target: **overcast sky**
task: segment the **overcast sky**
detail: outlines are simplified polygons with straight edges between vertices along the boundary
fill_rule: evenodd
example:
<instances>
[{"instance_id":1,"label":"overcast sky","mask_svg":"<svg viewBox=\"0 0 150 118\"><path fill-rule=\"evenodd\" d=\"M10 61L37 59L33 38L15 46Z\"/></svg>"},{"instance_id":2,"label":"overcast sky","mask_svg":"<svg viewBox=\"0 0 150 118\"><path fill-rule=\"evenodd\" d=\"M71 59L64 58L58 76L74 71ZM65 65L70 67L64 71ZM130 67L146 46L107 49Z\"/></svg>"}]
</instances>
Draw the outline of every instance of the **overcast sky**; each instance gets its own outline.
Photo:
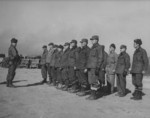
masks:
<instances>
[{"instance_id":1,"label":"overcast sky","mask_svg":"<svg viewBox=\"0 0 150 118\"><path fill-rule=\"evenodd\" d=\"M141 38L143 41L143 46L147 51L150 56L150 1L137 2L139 1L126 1L122 2L116 1L106 1L108 2L100 1L95 1L91 2L87 1L77 1L79 2L71 1L72 2L64 1L56 1L58 2L50 1L21 1L23 2L15 1L0 1L0 53L7 53L8 48L10 44L10 40L13 36L19 40L18 47L19 52L24 55L36 55L41 53L41 48L44 44L48 44L49 42L53 42L57 44L61 44L71 40L75 39L79 41L83 38L89 38L95 34L100 36L100 44L105 45L107 51L110 44L114 42L117 46L117 51L119 54L119 48L122 43L128 46L128 52L132 55L134 50L133 45L133 40L136 38Z\"/></svg>"}]
</instances>

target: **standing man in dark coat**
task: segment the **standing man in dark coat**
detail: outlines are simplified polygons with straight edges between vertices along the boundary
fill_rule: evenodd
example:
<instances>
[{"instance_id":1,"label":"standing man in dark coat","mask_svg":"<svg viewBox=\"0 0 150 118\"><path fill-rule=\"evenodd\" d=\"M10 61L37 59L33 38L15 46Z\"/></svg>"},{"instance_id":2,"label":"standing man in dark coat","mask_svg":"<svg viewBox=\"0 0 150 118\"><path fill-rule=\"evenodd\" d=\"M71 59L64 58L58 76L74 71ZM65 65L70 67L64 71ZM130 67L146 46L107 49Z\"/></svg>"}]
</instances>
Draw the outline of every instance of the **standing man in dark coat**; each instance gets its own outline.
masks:
<instances>
[{"instance_id":1,"label":"standing man in dark coat","mask_svg":"<svg viewBox=\"0 0 150 118\"><path fill-rule=\"evenodd\" d=\"M41 65L41 72L43 79L40 83L42 84L47 83L47 72L48 70L46 64L46 59L48 52L47 47L45 44L43 47L43 54L42 54L40 63Z\"/></svg>"},{"instance_id":2,"label":"standing man in dark coat","mask_svg":"<svg viewBox=\"0 0 150 118\"><path fill-rule=\"evenodd\" d=\"M18 40L14 38L11 39L11 44L8 51L9 63L9 65L7 77L7 87L16 87L12 84L14 83L12 82L15 76L16 72L15 72L19 61L20 59L18 52L16 48Z\"/></svg>"},{"instance_id":3,"label":"standing man in dark coat","mask_svg":"<svg viewBox=\"0 0 150 118\"><path fill-rule=\"evenodd\" d=\"M49 80L48 85L52 84L52 77L51 72L51 68L50 64L53 52L53 48L54 44L53 43L49 43L48 46L49 46L49 50L47 55L46 58L46 65L48 70Z\"/></svg>"},{"instance_id":4,"label":"standing man in dark coat","mask_svg":"<svg viewBox=\"0 0 150 118\"><path fill-rule=\"evenodd\" d=\"M76 67L75 65L76 70L76 74L79 82L80 87L81 85L81 89L77 94L78 96L82 96L86 95L88 90L90 90L90 86L88 80L88 73L83 71L86 69L87 61L89 55L90 49L87 45L88 43L88 39L84 39L86 38L83 39L80 41L81 45L81 50L79 51L78 58L76 62Z\"/></svg>"},{"instance_id":5,"label":"standing man in dark coat","mask_svg":"<svg viewBox=\"0 0 150 118\"><path fill-rule=\"evenodd\" d=\"M55 86L56 86L57 74L56 68L55 65L56 60L57 56L58 49L57 51L58 45L54 45L53 47L53 51L50 63L51 69L52 80L52 84L50 85Z\"/></svg>"},{"instance_id":6,"label":"standing man in dark coat","mask_svg":"<svg viewBox=\"0 0 150 118\"><path fill-rule=\"evenodd\" d=\"M69 76L68 65L69 67L68 63L68 59L70 48L70 43L66 42L64 45L64 47L62 55L61 62L59 63L61 63L62 77L62 87L60 89L64 90L62 91L67 91L69 87Z\"/></svg>"},{"instance_id":7,"label":"standing man in dark coat","mask_svg":"<svg viewBox=\"0 0 150 118\"><path fill-rule=\"evenodd\" d=\"M135 39L134 42L134 48L136 49L133 56L133 59L131 72L132 76L132 82L135 87L135 90L133 94L133 98L132 96L131 99L136 100L141 100L142 98L142 89L143 85L142 83L143 77L143 73L144 75L146 71L147 71L149 63L147 54L146 50L141 47L142 43L141 39Z\"/></svg>"},{"instance_id":8,"label":"standing man in dark coat","mask_svg":"<svg viewBox=\"0 0 150 118\"><path fill-rule=\"evenodd\" d=\"M57 78L56 82L57 80L57 87L56 88L60 89L62 86L62 72L61 65L61 61L63 50L63 46L61 45L58 46L58 51L56 57L55 65L56 69Z\"/></svg>"},{"instance_id":9,"label":"standing man in dark coat","mask_svg":"<svg viewBox=\"0 0 150 118\"><path fill-rule=\"evenodd\" d=\"M129 71L130 65L130 57L126 51L127 47L125 45L121 45L120 48L121 53L120 54L118 58L115 72L117 75L117 84L118 94L117 92L116 96L123 97L126 95L126 77Z\"/></svg>"},{"instance_id":10,"label":"standing man in dark coat","mask_svg":"<svg viewBox=\"0 0 150 118\"><path fill-rule=\"evenodd\" d=\"M79 89L78 86L79 88L78 84L78 80L76 76L76 69L75 65L78 57L78 53L79 49L77 46L77 41L76 40L72 40L70 43L70 49L68 58L69 68L69 82L71 83L69 83L71 87L70 87L68 91L72 93L73 93Z\"/></svg>"},{"instance_id":11,"label":"standing man in dark coat","mask_svg":"<svg viewBox=\"0 0 150 118\"><path fill-rule=\"evenodd\" d=\"M91 40L93 45L90 51L88 60L86 69L85 70L86 73L88 70L88 80L90 85L91 91L91 95L86 99L93 100L94 100L98 98L98 93L97 93L100 88L100 84L99 75L100 69L102 69L102 65L104 60L104 50L103 46L98 43L99 41L99 37L98 35L94 35L90 40Z\"/></svg>"}]
</instances>

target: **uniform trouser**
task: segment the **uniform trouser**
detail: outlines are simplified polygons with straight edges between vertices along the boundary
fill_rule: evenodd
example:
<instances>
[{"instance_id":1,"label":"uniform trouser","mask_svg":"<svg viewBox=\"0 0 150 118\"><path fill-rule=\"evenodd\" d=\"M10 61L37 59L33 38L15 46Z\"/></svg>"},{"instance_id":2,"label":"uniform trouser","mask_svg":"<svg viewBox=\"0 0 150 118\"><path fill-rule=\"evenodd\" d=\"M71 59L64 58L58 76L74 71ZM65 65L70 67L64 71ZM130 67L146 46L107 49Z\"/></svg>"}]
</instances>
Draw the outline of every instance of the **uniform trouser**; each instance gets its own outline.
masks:
<instances>
[{"instance_id":1,"label":"uniform trouser","mask_svg":"<svg viewBox=\"0 0 150 118\"><path fill-rule=\"evenodd\" d=\"M99 77L98 75L95 75L95 70L97 69L89 69L88 74L88 80L91 87L91 90L98 90L100 86Z\"/></svg>"},{"instance_id":2,"label":"uniform trouser","mask_svg":"<svg viewBox=\"0 0 150 118\"><path fill-rule=\"evenodd\" d=\"M105 71L101 70L100 69L99 75L99 79L101 86L103 84L104 86L105 82Z\"/></svg>"},{"instance_id":3,"label":"uniform trouser","mask_svg":"<svg viewBox=\"0 0 150 118\"><path fill-rule=\"evenodd\" d=\"M64 85L69 86L69 79L68 68L66 67L64 67L61 73L62 75L62 84L66 84Z\"/></svg>"},{"instance_id":4,"label":"uniform trouser","mask_svg":"<svg viewBox=\"0 0 150 118\"><path fill-rule=\"evenodd\" d=\"M123 76L123 74L117 74L117 85L118 93L120 93L125 95L126 93L126 76Z\"/></svg>"},{"instance_id":5,"label":"uniform trouser","mask_svg":"<svg viewBox=\"0 0 150 118\"><path fill-rule=\"evenodd\" d=\"M47 68L46 64L44 64L41 66L41 71L42 77L46 82L47 76Z\"/></svg>"},{"instance_id":6,"label":"uniform trouser","mask_svg":"<svg viewBox=\"0 0 150 118\"><path fill-rule=\"evenodd\" d=\"M142 91L143 83L142 85L143 75L142 73L133 73L132 76L132 83L135 87L136 90Z\"/></svg>"},{"instance_id":7,"label":"uniform trouser","mask_svg":"<svg viewBox=\"0 0 150 118\"><path fill-rule=\"evenodd\" d=\"M62 72L58 67L56 71L57 71L57 81L62 84Z\"/></svg>"},{"instance_id":8,"label":"uniform trouser","mask_svg":"<svg viewBox=\"0 0 150 118\"><path fill-rule=\"evenodd\" d=\"M69 67L68 73L69 75L69 79L70 85L75 85L78 81L76 75L76 70L75 72L74 67Z\"/></svg>"},{"instance_id":9,"label":"uniform trouser","mask_svg":"<svg viewBox=\"0 0 150 118\"><path fill-rule=\"evenodd\" d=\"M115 78L115 74L108 74L106 75L107 79L107 86L109 91L112 92L114 91Z\"/></svg>"},{"instance_id":10,"label":"uniform trouser","mask_svg":"<svg viewBox=\"0 0 150 118\"><path fill-rule=\"evenodd\" d=\"M55 66L51 67L51 71L52 81L55 85L57 78L57 72L55 67L53 67Z\"/></svg>"},{"instance_id":11,"label":"uniform trouser","mask_svg":"<svg viewBox=\"0 0 150 118\"><path fill-rule=\"evenodd\" d=\"M50 83L52 81L51 68L50 64L46 64L48 72L49 78Z\"/></svg>"},{"instance_id":12,"label":"uniform trouser","mask_svg":"<svg viewBox=\"0 0 150 118\"><path fill-rule=\"evenodd\" d=\"M8 70L7 79L6 77L8 83L9 81L11 84L15 76L16 72L15 73L17 66L17 64L13 64L9 66Z\"/></svg>"},{"instance_id":13,"label":"uniform trouser","mask_svg":"<svg viewBox=\"0 0 150 118\"><path fill-rule=\"evenodd\" d=\"M80 69L76 71L76 73L78 80L79 84L83 86L87 86L85 87L89 86L88 79L88 74L84 72L84 69Z\"/></svg>"}]
</instances>

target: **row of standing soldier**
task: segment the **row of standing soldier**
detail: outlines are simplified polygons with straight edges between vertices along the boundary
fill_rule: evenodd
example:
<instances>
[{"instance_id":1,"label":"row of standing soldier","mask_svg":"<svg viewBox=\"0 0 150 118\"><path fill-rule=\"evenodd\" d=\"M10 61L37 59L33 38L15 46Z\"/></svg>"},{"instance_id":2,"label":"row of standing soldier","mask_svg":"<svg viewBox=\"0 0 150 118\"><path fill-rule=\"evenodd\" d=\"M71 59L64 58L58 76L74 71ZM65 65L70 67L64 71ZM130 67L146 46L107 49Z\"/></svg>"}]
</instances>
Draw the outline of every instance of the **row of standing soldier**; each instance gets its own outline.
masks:
<instances>
[{"instance_id":1,"label":"row of standing soldier","mask_svg":"<svg viewBox=\"0 0 150 118\"><path fill-rule=\"evenodd\" d=\"M117 92L116 96L123 97L126 95L126 77L130 72L132 75L132 82L135 87L135 90L132 95L131 99L136 100L142 100L142 87L143 87L142 83L143 75L147 70L149 64L147 54L145 50L141 47L142 43L141 39L134 39L134 45L135 51L133 57L133 61L132 65L131 70L129 70L130 66L130 57L126 51L127 47L124 45L120 45L120 53L118 56L115 51L116 47L114 43L110 45L110 51L108 55L105 51L104 46L99 44L99 35L95 35L90 38L93 47L89 48L88 45L88 40L83 38L80 42L82 47L77 47L77 41L73 39L70 43L66 43L63 45L54 45L53 43L49 43L49 52L47 49L47 45L43 46L43 53L41 59L41 66L42 64L41 70L43 81L41 81L41 84L48 83L51 86L56 86L56 88L64 91L68 91L72 93L76 93L79 96L86 96L90 91L90 95L85 99L94 100L104 95L114 93L115 76L117 76L117 88L118 92ZM16 66L15 65L15 59L18 54L16 47L17 40L11 39L11 46L9 50L10 65L9 67L7 79L7 87L14 87L12 81L15 75ZM107 81L107 91L104 91L105 83L105 76ZM49 81L47 82L47 74L49 77Z\"/></svg>"}]
</instances>

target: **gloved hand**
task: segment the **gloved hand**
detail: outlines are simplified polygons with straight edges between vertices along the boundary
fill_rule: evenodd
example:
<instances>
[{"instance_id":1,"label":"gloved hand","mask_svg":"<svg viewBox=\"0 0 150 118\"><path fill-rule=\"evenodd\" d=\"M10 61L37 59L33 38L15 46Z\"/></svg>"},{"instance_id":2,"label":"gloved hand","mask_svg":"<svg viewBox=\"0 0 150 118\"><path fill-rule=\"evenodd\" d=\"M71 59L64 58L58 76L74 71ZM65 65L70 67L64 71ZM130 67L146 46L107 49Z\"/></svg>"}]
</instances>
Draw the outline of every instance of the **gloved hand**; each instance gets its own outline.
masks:
<instances>
[{"instance_id":1,"label":"gloved hand","mask_svg":"<svg viewBox=\"0 0 150 118\"><path fill-rule=\"evenodd\" d=\"M99 68L96 68L95 71L95 75L98 76L99 74Z\"/></svg>"},{"instance_id":2,"label":"gloved hand","mask_svg":"<svg viewBox=\"0 0 150 118\"><path fill-rule=\"evenodd\" d=\"M123 72L123 76L125 76L129 73L126 71L125 71Z\"/></svg>"}]
</instances>

